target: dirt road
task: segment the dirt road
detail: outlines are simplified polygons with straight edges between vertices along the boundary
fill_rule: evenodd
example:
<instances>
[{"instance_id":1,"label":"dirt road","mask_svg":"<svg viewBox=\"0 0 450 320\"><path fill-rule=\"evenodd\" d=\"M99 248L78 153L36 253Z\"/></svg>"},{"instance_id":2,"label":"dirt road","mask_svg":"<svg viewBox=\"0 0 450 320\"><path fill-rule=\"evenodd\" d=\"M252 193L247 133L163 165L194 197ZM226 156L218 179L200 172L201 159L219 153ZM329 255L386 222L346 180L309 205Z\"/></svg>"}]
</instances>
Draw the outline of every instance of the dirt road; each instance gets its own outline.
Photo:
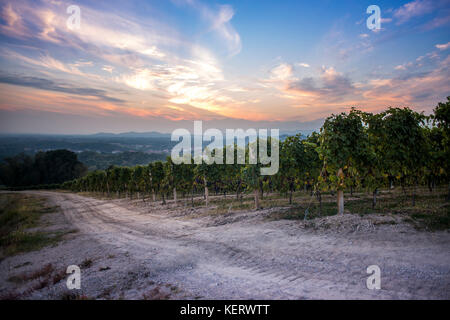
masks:
<instances>
[{"instance_id":1,"label":"dirt road","mask_svg":"<svg viewBox=\"0 0 450 320\"><path fill-rule=\"evenodd\" d=\"M166 206L139 201L113 200L105 201L67 193L45 192L34 192L47 197L61 208L68 221L75 226L86 239L83 246L96 246L97 252L107 252L110 257L126 255L126 262L109 259L108 272L121 269L121 263L132 264L149 270L152 281L174 284L191 298L220 299L450 299L450 234L446 232L430 232L418 231L403 223L370 223L357 216L330 219L339 225L339 219L347 219L354 229L320 229L314 231L305 227L303 222L282 220L274 221L267 218L270 214L270 210L213 216L202 214L201 210L170 204ZM366 286L366 267L377 264L381 270L381 290L368 290Z\"/></svg>"}]
</instances>

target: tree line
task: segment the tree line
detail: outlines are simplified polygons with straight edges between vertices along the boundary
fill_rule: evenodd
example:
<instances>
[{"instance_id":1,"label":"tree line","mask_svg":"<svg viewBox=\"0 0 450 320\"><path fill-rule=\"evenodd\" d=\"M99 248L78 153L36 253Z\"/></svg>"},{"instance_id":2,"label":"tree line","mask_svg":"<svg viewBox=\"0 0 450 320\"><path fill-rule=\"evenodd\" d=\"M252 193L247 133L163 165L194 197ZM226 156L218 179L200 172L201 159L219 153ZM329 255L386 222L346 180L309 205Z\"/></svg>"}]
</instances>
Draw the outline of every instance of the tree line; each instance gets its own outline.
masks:
<instances>
[{"instance_id":1,"label":"tree line","mask_svg":"<svg viewBox=\"0 0 450 320\"><path fill-rule=\"evenodd\" d=\"M344 210L344 191L362 187L373 194L372 206L376 205L378 190L396 185L412 188L412 205L415 205L416 189L417 185L425 185L432 190L438 184L448 184L450 198L449 160L450 132L450 96L446 102L438 104L431 115L427 116L407 108L390 108L377 114L365 112L352 108L349 113L334 114L327 118L320 130L303 139L300 134L288 137L280 143L279 172L271 176L263 176L259 174L260 164L248 164L248 153L249 145L246 146L246 164L174 164L169 156L165 162L157 161L149 164L132 167L124 167L112 166L105 170L98 170L90 173L83 177L64 183L63 187L73 191L100 192L110 195L115 194L119 197L137 197L145 201L150 199L155 202L158 196L164 204L169 197L177 202L179 195L193 203L194 195L202 194L208 206L210 193L227 195L234 194L240 201L245 193L253 193L255 208L259 209L260 198L266 193L278 192L288 196L290 204L294 190L308 190L317 198L321 207L321 193L329 191L337 194L338 212L342 214ZM238 148L235 144L233 152L238 153Z\"/></svg>"},{"instance_id":2,"label":"tree line","mask_svg":"<svg viewBox=\"0 0 450 320\"><path fill-rule=\"evenodd\" d=\"M88 169L77 159L77 155L73 152L66 150L51 150L53 151L39 152L33 156L22 154L12 157L5 158L3 163L0 164L0 183L13 188L22 187L28 187L49 185L55 185L84 176Z\"/></svg>"}]
</instances>

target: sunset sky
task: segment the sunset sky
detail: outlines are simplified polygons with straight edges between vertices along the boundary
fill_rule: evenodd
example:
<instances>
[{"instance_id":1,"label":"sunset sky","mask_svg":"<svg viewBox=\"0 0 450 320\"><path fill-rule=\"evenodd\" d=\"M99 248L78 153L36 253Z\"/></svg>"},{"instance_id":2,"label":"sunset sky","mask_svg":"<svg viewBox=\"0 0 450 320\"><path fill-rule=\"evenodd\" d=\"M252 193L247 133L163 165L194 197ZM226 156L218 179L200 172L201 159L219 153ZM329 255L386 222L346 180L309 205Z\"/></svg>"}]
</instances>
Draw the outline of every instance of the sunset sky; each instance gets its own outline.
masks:
<instances>
[{"instance_id":1,"label":"sunset sky","mask_svg":"<svg viewBox=\"0 0 450 320\"><path fill-rule=\"evenodd\" d=\"M145 131L171 132L175 128L192 126L193 120L205 120L207 125L221 128L250 127L278 128L288 130L317 128L328 115L349 110L353 106L368 111L377 112L389 106L407 106L427 114L450 94L450 0L382 1L273 1L251 0L219 1L192 0L118 1L10 1L0 0L0 133L79 133ZM381 30L368 30L366 8L373 3L381 8ZM80 29L70 30L65 23L70 15L66 11L71 4L81 8Z\"/></svg>"}]
</instances>

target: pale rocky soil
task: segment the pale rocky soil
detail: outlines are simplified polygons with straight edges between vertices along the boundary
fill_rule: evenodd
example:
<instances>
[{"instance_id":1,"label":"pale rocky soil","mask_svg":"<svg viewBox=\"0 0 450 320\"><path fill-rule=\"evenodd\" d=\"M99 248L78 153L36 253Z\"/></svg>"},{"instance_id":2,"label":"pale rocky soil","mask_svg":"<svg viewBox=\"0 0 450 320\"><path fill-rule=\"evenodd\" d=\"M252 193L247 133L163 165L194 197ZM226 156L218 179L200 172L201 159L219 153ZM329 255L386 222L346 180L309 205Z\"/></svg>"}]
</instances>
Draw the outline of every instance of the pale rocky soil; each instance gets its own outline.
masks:
<instances>
[{"instance_id":1,"label":"pale rocky soil","mask_svg":"<svg viewBox=\"0 0 450 320\"><path fill-rule=\"evenodd\" d=\"M49 227L64 230L79 230L67 234L64 240L56 246L7 258L0 262L0 295L16 292L23 292L41 280L17 284L7 279L38 270L50 262L59 273L72 264L80 265L87 259L92 260L92 265L82 268L82 289L77 292L78 296L97 299L140 299L144 298L197 299L450 299L450 233L446 231L436 232L418 231L397 216L359 216L350 214L306 221L281 220L273 221L270 217L277 209L209 215L204 208L190 208L181 202L176 207L172 202L164 206L138 200L101 200L68 193L29 191L40 196L48 197L50 202L60 207L64 215L56 213L47 217L53 224ZM20 298L28 299L60 299L69 293L64 280L30 292ZM381 268L381 290L368 290L366 286L366 267L376 264Z\"/></svg>"}]
</instances>

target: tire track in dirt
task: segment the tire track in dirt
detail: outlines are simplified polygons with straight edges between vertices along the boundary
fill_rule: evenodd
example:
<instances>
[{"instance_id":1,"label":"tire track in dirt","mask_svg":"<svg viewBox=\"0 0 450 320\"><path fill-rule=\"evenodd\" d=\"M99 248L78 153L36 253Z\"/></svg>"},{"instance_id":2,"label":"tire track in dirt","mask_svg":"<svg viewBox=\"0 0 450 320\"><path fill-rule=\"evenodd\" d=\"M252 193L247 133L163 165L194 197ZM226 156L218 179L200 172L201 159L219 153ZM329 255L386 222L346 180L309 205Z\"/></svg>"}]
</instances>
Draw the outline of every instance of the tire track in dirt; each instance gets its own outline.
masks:
<instances>
[{"instance_id":1,"label":"tire track in dirt","mask_svg":"<svg viewBox=\"0 0 450 320\"><path fill-rule=\"evenodd\" d=\"M316 270L308 273L304 272L300 274L298 266L296 270L290 269L284 265L279 263L273 263L269 264L260 258L256 257L245 251L216 242L212 243L199 240L183 239L182 241L178 239L180 236L176 237L166 234L161 234L156 237L178 242L183 243L190 247L198 247L198 249L208 254L214 254L223 260L223 263L228 263L236 267L244 269L261 276L266 280L270 277L270 281L278 283L279 287L284 284L289 285L294 281L301 281L307 279L328 280L332 280L336 278L337 273L341 273L341 270L331 273L329 271L321 273ZM140 232L138 226L125 222L121 219L115 219L106 215L100 210L98 205L88 205L84 204L83 207L88 212L104 224L111 226L108 232L122 232L122 238L127 238L122 243L129 240L134 242L134 246L141 249L145 249L149 244L153 244L143 232ZM133 231L133 235L128 234Z\"/></svg>"},{"instance_id":2,"label":"tire track in dirt","mask_svg":"<svg viewBox=\"0 0 450 320\"><path fill-rule=\"evenodd\" d=\"M303 281L307 279L334 280L337 274L334 274L317 272L313 273L300 272L298 266L296 269L288 268L284 265L279 263L269 263L245 251L216 242L212 243L199 240L184 239L180 240L176 237L166 234L161 234L157 237L178 242L183 243L190 247L197 247L208 255L213 254L220 258L223 263L228 263L236 267L247 270L267 280L278 284L279 290L284 285L293 285L292 282L299 281ZM112 218L101 210L103 205L86 203L85 201L75 202L80 204L83 211L79 212L84 219L87 214L91 220L95 219L95 225L102 228L102 232L115 233L121 233L121 236L115 238L118 241L122 244L132 241L134 247L144 250L150 245L155 244L149 241L148 237L134 224L122 221L123 219ZM135 234L129 235L130 231ZM106 224L109 228L104 228Z\"/></svg>"},{"instance_id":3,"label":"tire track in dirt","mask_svg":"<svg viewBox=\"0 0 450 320\"><path fill-rule=\"evenodd\" d=\"M205 223L146 213L140 208L129 209L115 202L108 202L71 194L43 192L61 207L67 218L83 232L90 234L98 240L114 245L119 249L129 252L139 259L160 259L171 271L175 270L200 287L218 280L207 275L202 275L184 268L189 265L218 274L218 278L225 278L230 288L254 291L263 290L266 297L279 296L286 298L304 297L309 298L416 298L449 297L449 266L438 265L443 271L424 270L421 266L407 264L408 270L413 274L402 274L402 266L397 267L394 260L383 263L383 278L390 290L370 291L365 288L366 275L365 270L374 251L380 259L384 257L375 244L371 244L357 252L354 247L335 247L339 239L315 237L320 240L316 245L313 237L309 246L305 247L285 245L293 239L277 230L268 232L263 225L246 224L244 220L232 224L234 231L226 224L206 228ZM262 230L269 241L265 242L257 238ZM421 274L425 274L425 281L418 281L413 277ZM238 241L247 232L247 242ZM233 276L227 275L228 269L237 271ZM407 281L411 278L417 282L412 284ZM279 248L273 248L272 243L279 244ZM312 236L305 234L298 237L306 238ZM210 297L214 298L216 293L212 292Z\"/></svg>"}]
</instances>

